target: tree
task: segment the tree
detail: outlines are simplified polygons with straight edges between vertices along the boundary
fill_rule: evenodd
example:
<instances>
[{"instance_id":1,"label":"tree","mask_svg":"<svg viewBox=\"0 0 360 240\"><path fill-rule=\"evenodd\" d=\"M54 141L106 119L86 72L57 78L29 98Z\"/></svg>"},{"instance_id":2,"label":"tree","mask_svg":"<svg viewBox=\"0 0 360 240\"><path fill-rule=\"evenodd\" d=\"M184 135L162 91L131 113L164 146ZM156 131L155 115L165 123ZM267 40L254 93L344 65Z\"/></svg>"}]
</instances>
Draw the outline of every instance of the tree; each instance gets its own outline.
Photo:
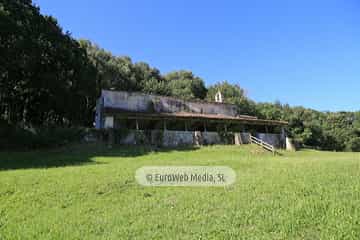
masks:
<instances>
[{"instance_id":1,"label":"tree","mask_svg":"<svg viewBox=\"0 0 360 240\"><path fill-rule=\"evenodd\" d=\"M170 95L171 93L169 86L162 75L161 75L159 70L155 68L150 67L148 63L142 62L134 63L135 77L137 81L140 85L141 87L141 91L142 91L146 93L164 95Z\"/></svg>"},{"instance_id":2,"label":"tree","mask_svg":"<svg viewBox=\"0 0 360 240\"><path fill-rule=\"evenodd\" d=\"M349 151L358 152L360 151L360 137L354 137L350 139L347 144L347 148Z\"/></svg>"},{"instance_id":3,"label":"tree","mask_svg":"<svg viewBox=\"0 0 360 240\"><path fill-rule=\"evenodd\" d=\"M90 64L85 51L79 46L78 42L71 37L69 33L63 33L56 20L52 17L41 15L38 7L34 6L30 0L1 0L0 5L0 80L1 116L11 123L36 124L90 124L90 114L94 105L93 96L93 74L95 70Z\"/></svg>"},{"instance_id":4,"label":"tree","mask_svg":"<svg viewBox=\"0 0 360 240\"><path fill-rule=\"evenodd\" d=\"M204 82L201 78L196 76L190 71L180 70L181 71L176 71L168 73L164 77L170 91L170 95L173 96L182 98L187 99L204 99L206 96L207 90L205 86Z\"/></svg>"},{"instance_id":5,"label":"tree","mask_svg":"<svg viewBox=\"0 0 360 240\"><path fill-rule=\"evenodd\" d=\"M245 96L245 92L240 86L235 84L231 84L226 81L222 81L224 82L217 83L209 87L208 90L206 98L209 101L214 101L216 93L220 91L223 97L223 101L226 103L236 104L238 107L238 114L256 115L256 106L255 102L249 99Z\"/></svg>"},{"instance_id":6,"label":"tree","mask_svg":"<svg viewBox=\"0 0 360 240\"><path fill-rule=\"evenodd\" d=\"M158 69L150 67L147 63L143 62L133 63L130 57L124 56L121 57L115 56L87 40L82 39L78 41L82 47L86 50L92 64L97 70L97 83L96 88L99 95L101 89L105 89L129 91L140 91L148 93L166 95L170 95L169 87L165 82Z\"/></svg>"}]
</instances>

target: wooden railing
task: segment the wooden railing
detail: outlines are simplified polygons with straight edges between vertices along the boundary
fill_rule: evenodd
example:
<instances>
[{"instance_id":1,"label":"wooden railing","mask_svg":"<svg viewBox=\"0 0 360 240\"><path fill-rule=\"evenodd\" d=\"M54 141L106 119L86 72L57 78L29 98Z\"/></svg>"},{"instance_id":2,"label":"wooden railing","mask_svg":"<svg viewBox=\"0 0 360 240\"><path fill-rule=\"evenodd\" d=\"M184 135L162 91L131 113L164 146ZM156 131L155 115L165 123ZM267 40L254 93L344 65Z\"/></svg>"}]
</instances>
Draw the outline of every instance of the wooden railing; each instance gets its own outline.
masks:
<instances>
[{"instance_id":1,"label":"wooden railing","mask_svg":"<svg viewBox=\"0 0 360 240\"><path fill-rule=\"evenodd\" d=\"M262 140L255 137L251 135L250 136L250 142L256 144L269 151L271 151L274 155L276 154L276 150L274 146L270 144L265 142Z\"/></svg>"}]
</instances>

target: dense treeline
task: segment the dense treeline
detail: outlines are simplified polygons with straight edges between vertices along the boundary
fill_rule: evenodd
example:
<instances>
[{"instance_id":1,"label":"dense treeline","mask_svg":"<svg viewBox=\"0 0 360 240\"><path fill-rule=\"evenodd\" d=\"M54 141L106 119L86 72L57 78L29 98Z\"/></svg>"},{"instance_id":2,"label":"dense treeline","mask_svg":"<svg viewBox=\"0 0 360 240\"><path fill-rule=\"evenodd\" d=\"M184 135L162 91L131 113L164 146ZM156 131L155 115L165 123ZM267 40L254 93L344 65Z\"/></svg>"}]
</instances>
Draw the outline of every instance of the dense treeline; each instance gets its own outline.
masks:
<instances>
[{"instance_id":1,"label":"dense treeline","mask_svg":"<svg viewBox=\"0 0 360 240\"><path fill-rule=\"evenodd\" d=\"M54 18L40 14L39 8L33 5L31 0L0 0L0 119L9 125L24 128L31 128L49 126L75 127L80 126L92 126L93 120L95 103L102 89L135 91L179 97L186 99L192 99L213 100L216 93L219 89L224 96L225 102L237 104L240 114L254 115L261 118L285 120L289 122L288 134L300 144L320 149L335 150L347 150L356 151L360 150L360 113L344 112L321 112L301 107L292 107L278 103L257 103L247 98L242 87L224 81L208 87L204 85L204 80L190 72L184 70L171 72L164 75L157 69L144 62L133 63L130 57L115 56L87 40L74 40L69 33L63 31Z\"/></svg>"},{"instance_id":2,"label":"dense treeline","mask_svg":"<svg viewBox=\"0 0 360 240\"><path fill-rule=\"evenodd\" d=\"M87 124L91 123L92 110L94 102L94 82L92 76L96 75L96 70L89 62L86 52L77 41L72 38L69 33L64 33L54 18L41 15L38 8L33 5L30 0L0 0L0 93L1 113L4 118L13 123L22 123L41 124L47 123L62 124Z\"/></svg>"},{"instance_id":3,"label":"dense treeline","mask_svg":"<svg viewBox=\"0 0 360 240\"><path fill-rule=\"evenodd\" d=\"M345 150L352 151L360 151L360 112L322 112L301 107L292 107L278 103L273 104L267 103L261 103L257 105L258 116L263 118L272 119L281 119L289 122L289 128L288 126L289 135L295 139L299 144L320 149L341 151Z\"/></svg>"},{"instance_id":4,"label":"dense treeline","mask_svg":"<svg viewBox=\"0 0 360 240\"><path fill-rule=\"evenodd\" d=\"M278 102L274 103L256 103L245 96L243 89L236 85L232 85L226 82L222 82L209 87L207 99L209 100L214 99L215 94L219 90L223 93L225 101L230 103L234 103L238 105L240 113L252 115L265 119L274 119L288 121L289 123L287 134L295 140L300 145L324 150L349 151L360 151L360 112L322 112L311 109L307 109L303 107L291 107L287 104L282 104Z\"/></svg>"},{"instance_id":5,"label":"dense treeline","mask_svg":"<svg viewBox=\"0 0 360 240\"><path fill-rule=\"evenodd\" d=\"M133 63L129 57L117 57L86 40L80 40L80 45L86 50L93 65L98 71L97 80L98 86L97 90L104 89L108 89L134 91L139 91L149 93L171 96L181 97L187 99L195 99L193 98L204 99L206 96L207 90L203 80L195 75L190 71L183 71L185 70L171 72L165 75L161 75L159 70L150 66L144 62Z\"/></svg>"}]
</instances>

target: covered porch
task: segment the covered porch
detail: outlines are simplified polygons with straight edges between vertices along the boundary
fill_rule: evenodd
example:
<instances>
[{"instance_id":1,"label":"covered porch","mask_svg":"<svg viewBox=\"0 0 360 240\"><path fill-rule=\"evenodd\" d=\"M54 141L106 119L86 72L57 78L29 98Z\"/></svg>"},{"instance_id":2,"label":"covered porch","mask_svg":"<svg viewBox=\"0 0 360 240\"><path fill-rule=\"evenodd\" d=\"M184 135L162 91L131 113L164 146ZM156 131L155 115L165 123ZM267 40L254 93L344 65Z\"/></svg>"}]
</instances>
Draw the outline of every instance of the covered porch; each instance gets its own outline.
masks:
<instances>
[{"instance_id":1,"label":"covered porch","mask_svg":"<svg viewBox=\"0 0 360 240\"><path fill-rule=\"evenodd\" d=\"M250 136L254 136L278 148L284 148L286 139L285 130L286 122L269 120L260 120L255 117L245 116L238 116L234 117L216 114L204 114L183 112L171 113L145 113L119 112L112 109L106 109L104 121L104 128L121 129L128 132L127 136L122 138L117 142L123 144L138 144L145 143L166 146L191 145L224 144L246 144L250 142ZM143 141L138 140L141 134Z\"/></svg>"}]
</instances>

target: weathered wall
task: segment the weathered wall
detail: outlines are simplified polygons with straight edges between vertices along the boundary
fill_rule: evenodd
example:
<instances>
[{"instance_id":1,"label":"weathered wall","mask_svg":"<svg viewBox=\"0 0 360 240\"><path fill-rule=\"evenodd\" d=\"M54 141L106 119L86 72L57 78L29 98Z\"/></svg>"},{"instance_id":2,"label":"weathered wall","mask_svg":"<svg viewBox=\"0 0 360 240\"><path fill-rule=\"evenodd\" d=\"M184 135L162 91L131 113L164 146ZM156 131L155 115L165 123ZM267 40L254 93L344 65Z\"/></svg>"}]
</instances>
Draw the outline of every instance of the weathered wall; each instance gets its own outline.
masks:
<instances>
[{"instance_id":1,"label":"weathered wall","mask_svg":"<svg viewBox=\"0 0 360 240\"><path fill-rule=\"evenodd\" d=\"M259 133L255 136L258 138L267 143L272 145L276 148L282 148L284 145L283 141L281 139L281 135L279 134L260 133Z\"/></svg>"},{"instance_id":2,"label":"weathered wall","mask_svg":"<svg viewBox=\"0 0 360 240\"><path fill-rule=\"evenodd\" d=\"M150 144L168 147L172 147L186 145L200 145L225 144L217 132L204 132L182 131L174 131L168 130L164 131L154 130L147 132L148 136L145 136L145 131L140 131L132 130L127 133L127 136L121 137L118 143L123 144L131 145L136 144ZM280 134L273 134L259 133L255 136L258 138L269 144L273 145L277 148L283 148L286 143L281 140L282 139ZM250 133L234 133L235 137L242 137L238 141L234 140L235 144L250 144ZM119 137L115 135L115 139L119 139ZM142 132L143 137L139 137ZM136 142L141 140L142 138L142 142ZM144 142L144 137L146 138Z\"/></svg>"},{"instance_id":3,"label":"weathered wall","mask_svg":"<svg viewBox=\"0 0 360 240\"><path fill-rule=\"evenodd\" d=\"M193 143L193 132L183 131L170 131L168 130L163 132L163 146L170 147L186 145L192 145Z\"/></svg>"},{"instance_id":4,"label":"weathered wall","mask_svg":"<svg viewBox=\"0 0 360 240\"><path fill-rule=\"evenodd\" d=\"M250 133L243 132L241 133L240 133L242 144L250 144Z\"/></svg>"},{"instance_id":5,"label":"weathered wall","mask_svg":"<svg viewBox=\"0 0 360 240\"><path fill-rule=\"evenodd\" d=\"M148 139L148 142L155 145L158 145L160 140L161 141L160 145L168 147L171 147L185 145L191 145L195 144L195 132L191 131L170 131L172 130L160 131L154 130L150 132L150 139ZM220 144L221 140L217 132L201 132L200 135L201 139L199 144ZM137 144L136 141L137 139L136 134L140 134L144 131L141 131L132 130L128 132L127 136L121 138L119 144L125 144L130 145ZM158 135L161 134L161 136Z\"/></svg>"},{"instance_id":6,"label":"weathered wall","mask_svg":"<svg viewBox=\"0 0 360 240\"><path fill-rule=\"evenodd\" d=\"M120 141L121 144L132 145L136 144L136 142L135 131L129 131L129 132L126 137L122 138Z\"/></svg>"},{"instance_id":7,"label":"weathered wall","mask_svg":"<svg viewBox=\"0 0 360 240\"><path fill-rule=\"evenodd\" d=\"M127 92L117 91L110 91L102 90L102 97L104 102L103 107L114 108L125 111L142 112L189 112L211 114L220 114L232 116L237 116L237 109L235 105L229 104L209 103L205 102L187 101L179 99L168 97Z\"/></svg>"},{"instance_id":8,"label":"weathered wall","mask_svg":"<svg viewBox=\"0 0 360 240\"><path fill-rule=\"evenodd\" d=\"M216 132L203 132L203 142L205 145L208 144L212 145L213 144L221 144L221 139L218 133Z\"/></svg>"}]
</instances>

